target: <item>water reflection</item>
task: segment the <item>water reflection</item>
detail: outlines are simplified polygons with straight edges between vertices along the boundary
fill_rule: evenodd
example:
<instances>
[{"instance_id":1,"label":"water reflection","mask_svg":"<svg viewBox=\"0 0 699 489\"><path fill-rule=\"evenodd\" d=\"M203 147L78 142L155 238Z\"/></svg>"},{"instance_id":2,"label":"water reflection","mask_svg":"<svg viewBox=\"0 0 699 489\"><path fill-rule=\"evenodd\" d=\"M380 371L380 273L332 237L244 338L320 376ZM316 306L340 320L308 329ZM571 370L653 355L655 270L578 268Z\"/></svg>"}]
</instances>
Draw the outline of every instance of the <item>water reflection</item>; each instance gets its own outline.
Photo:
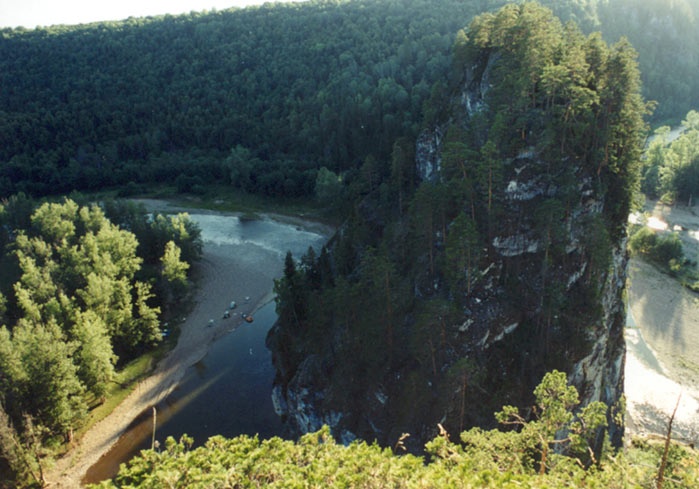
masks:
<instances>
[{"instance_id":1,"label":"water reflection","mask_svg":"<svg viewBox=\"0 0 699 489\"><path fill-rule=\"evenodd\" d=\"M242 434L258 434L263 438L283 435L281 421L274 412L270 394L274 371L271 361L271 354L265 345L265 337L276 319L274 303L269 303L256 312L254 324L243 323L238 328L215 343L201 361L189 368L179 387L157 407L157 425L156 439L162 443L169 435L178 439L185 433L193 437L195 446L203 445L209 437L218 434L228 437L233 437ZM119 464L128 460L142 449L150 448L152 429L151 409L142 413L112 449L89 470L83 482L92 483L112 477L118 472Z\"/></svg>"},{"instance_id":2,"label":"water reflection","mask_svg":"<svg viewBox=\"0 0 699 489\"><path fill-rule=\"evenodd\" d=\"M293 226L269 220L242 220L237 217L205 214L191 214L190 216L200 227L202 231L202 238L205 243L224 245L253 245L259 249L272 252L282 259L289 250L298 259L307 251L309 246L319 247L325 239L322 235Z\"/></svg>"},{"instance_id":3,"label":"water reflection","mask_svg":"<svg viewBox=\"0 0 699 489\"><path fill-rule=\"evenodd\" d=\"M281 421L274 412L271 399L271 390L274 373L270 354L264 343L267 332L276 320L273 302L256 311L254 323L243 323L235 330L213 344L206 357L189 368L177 388L157 406L157 426L156 439L162 443L169 436L179 439L185 433L193 437L195 446L202 445L210 436L218 434L229 437L245 434L259 434L263 439L282 434ZM222 246L235 245L235 259L244 263L246 269L259 270L262 274L269 273L271 261L278 262L280 272L284 257L288 250L298 259L312 246L318 250L326 240L325 236L290 225L270 220L242 220L234 216L226 215L192 213L190 217L201 229L203 242L212 254L230 252ZM83 482L96 482L112 477L117 473L120 463L127 461L144 448L151 448L152 412L150 408L138 417L110 451L88 471Z\"/></svg>"}]
</instances>

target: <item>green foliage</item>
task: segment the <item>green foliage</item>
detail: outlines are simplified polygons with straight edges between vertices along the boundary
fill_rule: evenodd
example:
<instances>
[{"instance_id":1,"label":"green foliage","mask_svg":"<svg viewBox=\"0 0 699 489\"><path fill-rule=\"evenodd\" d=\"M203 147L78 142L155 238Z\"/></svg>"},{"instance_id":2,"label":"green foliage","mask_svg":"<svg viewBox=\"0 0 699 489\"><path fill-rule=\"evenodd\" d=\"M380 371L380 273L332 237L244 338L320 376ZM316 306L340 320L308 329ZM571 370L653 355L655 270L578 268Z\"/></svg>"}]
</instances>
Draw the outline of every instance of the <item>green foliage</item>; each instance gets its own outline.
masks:
<instances>
[{"instance_id":1,"label":"green foliage","mask_svg":"<svg viewBox=\"0 0 699 489\"><path fill-rule=\"evenodd\" d=\"M670 128L666 126L656 129L654 137L649 144L645 154L643 169L644 175L642 189L648 196L656 198L663 195L673 196L670 201L678 200L691 206L699 191L699 131L696 121L699 117L697 111L690 111L683 122L684 132L672 142L667 142Z\"/></svg>"},{"instance_id":2,"label":"green foliage","mask_svg":"<svg viewBox=\"0 0 699 489\"><path fill-rule=\"evenodd\" d=\"M75 323L70 334L76 340L77 350L74 357L78 366L78 375L87 390L97 398L103 397L107 390L107 383L113 379L115 375L114 365L117 359L113 350L107 326L102 318L91 309L84 312L78 312Z\"/></svg>"},{"instance_id":3,"label":"green foliage","mask_svg":"<svg viewBox=\"0 0 699 489\"><path fill-rule=\"evenodd\" d=\"M682 243L679 237L676 233L665 233L659 234L646 226L642 226L631 237L629 241L629 247L631 251L646 257L650 260L664 267L670 267L671 262L678 262L680 263L684 261L684 255Z\"/></svg>"},{"instance_id":4,"label":"green foliage","mask_svg":"<svg viewBox=\"0 0 699 489\"><path fill-rule=\"evenodd\" d=\"M681 0L668 3L662 0L649 0L642 2L631 0L616 0L597 3L597 14L600 28L608 41L612 42L623 36L627 37L640 54L639 63L643 76L644 94L648 99L659 101L655 116L660 121L671 119L676 120L690 108L699 106L698 94L699 82L694 74L699 60L699 52L695 49L687 49L683 46L697 46L699 41L699 30L697 24L699 17L699 3L695 0Z\"/></svg>"},{"instance_id":5,"label":"green foliage","mask_svg":"<svg viewBox=\"0 0 699 489\"><path fill-rule=\"evenodd\" d=\"M473 283L477 278L478 265L481 246L479 242L479 235L475 221L461 212L450 226L446 241L446 247L447 275L451 283L451 288L454 292L464 289L461 282L465 282L465 293L470 295Z\"/></svg>"},{"instance_id":6,"label":"green foliage","mask_svg":"<svg viewBox=\"0 0 699 489\"><path fill-rule=\"evenodd\" d=\"M136 254L137 243L133 234L120 230L108 221L98 207L81 207L67 199L63 204L45 203L32 214L30 230L19 230L14 246L22 275L14 286L19 322L7 336L9 378L4 384L2 394L11 396L14 402L12 415L16 417L23 411L30 414L53 435L66 434L83 421L88 392L96 398L101 398L106 390L106 384L114 377L115 346L122 355L133 354L133 347L153 344L157 339L152 330L157 328L157 311L146 304L148 296L140 293L142 288L134 278L142 261ZM136 296L136 304L132 303L132 294ZM144 318L156 314L145 323Z\"/></svg>"},{"instance_id":7,"label":"green foliage","mask_svg":"<svg viewBox=\"0 0 699 489\"><path fill-rule=\"evenodd\" d=\"M47 485L44 477L41 457L43 455L39 441L38 429L34 426L32 418L26 414L23 418L23 428L22 433L16 430L9 416L5 410L2 402L0 402L0 487L43 487ZM6 463L7 469L2 466Z\"/></svg>"},{"instance_id":8,"label":"green foliage","mask_svg":"<svg viewBox=\"0 0 699 489\"><path fill-rule=\"evenodd\" d=\"M317 291L297 273L279 285L280 321L272 334L285 385L308 360L323 364L318 381L328 395L318 408L359 414L374 409L393 414L423 434L425 421L444 418L448 428L487 423L493 406L481 401L484 388L493 399L526 397L531 373L567 367L585 354L591 328L603 322L599 297L611 264L612 246L623 236L632 195L637 186L646 107L640 95L639 75L633 51L625 41L608 47L598 33L586 36L572 24L562 24L550 11L534 3L523 3L476 17L456 40L451 74L441 93L433 93L430 121L439 154L440 168L422 183L402 169L404 146L394 146L390 170L380 158L363 158L356 169L342 174L356 199L347 223L331 246L331 277ZM395 426L368 427L359 415L345 418L348 430L389 443L388 434ZM408 392L419 395L414 416L398 403L409 398ZM471 382L472 378L503 378L487 387ZM376 392L388 393L385 406L375 406ZM460 363L466 356L473 362L465 371Z\"/></svg>"},{"instance_id":9,"label":"green foliage","mask_svg":"<svg viewBox=\"0 0 699 489\"><path fill-rule=\"evenodd\" d=\"M134 278L143 260L135 254L138 243L134 235L111 224L98 206L79 208L72 200L66 200L64 204L47 203L39 207L32 217L32 229L29 234L19 234L16 241L16 252L22 272L20 280L14 287L23 316L33 321L56 320L68 335L80 311L92 311L104 320L118 354L125 354L145 337L152 339L152 334L143 334L138 320L133 314L140 315L142 311L135 311L132 292L139 282Z\"/></svg>"},{"instance_id":10,"label":"green foliage","mask_svg":"<svg viewBox=\"0 0 699 489\"><path fill-rule=\"evenodd\" d=\"M144 248L143 252L146 262L155 263L159 261L170 241L180 249L181 259L185 262L190 263L197 260L201 257L202 249L201 231L193 220L192 221L187 213L181 213L168 216L159 213L141 234L137 235L141 244Z\"/></svg>"},{"instance_id":11,"label":"green foliage","mask_svg":"<svg viewBox=\"0 0 699 489\"><path fill-rule=\"evenodd\" d=\"M608 48L595 33L586 37L572 24L563 25L550 11L530 2L520 5L509 5L494 14L483 14L473 21L467 34L468 42L462 48L465 65L484 68L491 51L497 51L499 57L493 60L489 83L492 87L484 96L484 101L490 109L479 123L482 128L478 138L460 153L477 151L475 183L488 216L493 216L493 205L502 202L501 166L504 159L535 149L537 156L546 162L550 180L563 187L561 193L570 192L574 181L563 161L579 162L587 173L599 175L608 195L606 209L607 223L613 236L617 236L623 227L633 193L637 187L640 156L646 127L642 119L647 109L640 95L640 79L633 49L623 40Z\"/></svg>"},{"instance_id":12,"label":"green foliage","mask_svg":"<svg viewBox=\"0 0 699 489\"><path fill-rule=\"evenodd\" d=\"M74 431L85 424L87 409L104 401L116 372L117 360L125 362L160 342L160 309L152 303L166 300L167 287L160 287L161 296L156 298L147 273L142 270L143 258L138 253L151 253L149 247L140 246L135 234L124 229L132 229L148 243L164 242L154 263L146 261L149 268L161 263L174 280L186 280L187 263L181 260L179 242L192 259L201 253L200 231L186 215L149 218L142 209L124 204L104 203L104 208L96 205L80 205L69 198L60 203L48 202L34 208L35 203L21 195L7 199L0 216L6 247L2 262L13 264L17 271L4 277L2 300L3 315L10 327L0 326L0 397L8 417L7 439L14 444L14 452L5 454L18 483L28 478L38 481L37 460L44 456L45 446L71 438ZM106 211L120 219L121 228L107 218ZM164 243L169 243L163 260Z\"/></svg>"},{"instance_id":13,"label":"green foliage","mask_svg":"<svg viewBox=\"0 0 699 489\"><path fill-rule=\"evenodd\" d=\"M162 273L165 278L169 282L181 285L185 285L187 280L187 272L190 264L181 260L181 249L172 241L168 241L165 246L164 254L161 259L162 267Z\"/></svg>"},{"instance_id":14,"label":"green foliage","mask_svg":"<svg viewBox=\"0 0 699 489\"><path fill-rule=\"evenodd\" d=\"M497 9L506 2L497 0L479 2L412 0L329 2L314 0L301 4L271 5L255 8L30 30L3 30L0 40L0 85L14 88L0 93L0 107L4 115L0 129L0 193L7 195L21 191L44 194L119 186L122 197L168 181L182 192L201 193L209 183L229 184L247 192L290 197L312 195L318 168L325 167L338 174L355 169L371 155L378 161L389 160L396 138L414 138L423 120L435 122L443 94L432 86L452 80L469 53L466 33L456 34L478 14ZM675 117L697 104L694 69L697 64L696 20L698 8L695 0L673 2L620 0L609 2L571 2L546 2L560 18L577 22L586 32L600 28L610 42L626 35L639 51L647 98L659 101L658 118ZM566 126L574 131L595 98L583 75L575 47L560 53L562 63L547 66L540 63L551 51L543 35L541 52L521 58L542 68L541 90L551 102L562 95L573 99ZM486 31L478 31L479 41L498 37ZM456 37L455 57L451 61L448 50ZM563 86L572 80L577 86L572 90Z\"/></svg>"},{"instance_id":15,"label":"green foliage","mask_svg":"<svg viewBox=\"0 0 699 489\"><path fill-rule=\"evenodd\" d=\"M75 349L75 342L66 342L63 333L55 321L51 320L45 324L36 324L30 321L21 321L14 329L8 345L20 365L12 374L9 393L13 400L22 404L13 406L13 411L23 407L26 412L31 413L39 424L55 435L66 435L84 419L87 407L84 397L84 387L78 377L78 370L71 358Z\"/></svg>"},{"instance_id":16,"label":"green foliage","mask_svg":"<svg viewBox=\"0 0 699 489\"><path fill-rule=\"evenodd\" d=\"M536 420L527 422L520 414L519 409L513 406L504 406L502 410L495 415L499 422L506 425L517 425L522 427L522 435L537 444L540 457L537 461L540 473L544 473L554 461L549 459L549 450L555 446L569 454L581 457L589 463L596 461L592 449L594 439L599 429L607 426L606 412L608 407L602 402L593 402L582 408L575 418L573 410L579 403L577 390L572 386L567 386L566 374L555 370L546 374L534 391L536 402L535 410ZM567 433L563 438L559 433Z\"/></svg>"},{"instance_id":17,"label":"green foliage","mask_svg":"<svg viewBox=\"0 0 699 489\"><path fill-rule=\"evenodd\" d=\"M616 489L631 487L650 487L662 452L659 445L644 444L624 453L604 453L595 466L581 464L577 454L585 452L588 446L585 438L605 421L604 405L593 403L574 415L571 411L577 404L578 395L574 388L567 386L564 373L553 372L545 376L536 391L539 416L533 421L525 421L514 407L505 407L498 416L507 422L515 419L521 431L487 431L477 428L462 432L459 443L452 442L444 430L426 445L427 458L410 455L396 455L390 450L360 440L343 447L334 441L327 426L317 432L304 435L296 442L278 439L260 440L256 437L242 436L229 440L219 436L210 438L201 448L190 449L192 439L185 436L178 442L169 437L162 451L146 450L123 466L115 479L92 487L108 488L205 487L281 487L452 488L561 488L578 487ZM693 487L699 480L699 455L694 451L673 445L668 466L670 487ZM565 442L570 450L549 455L544 471L537 469L543 441L552 444ZM407 436L403 435L395 446L400 447ZM560 431L567 427L567 436Z\"/></svg>"},{"instance_id":18,"label":"green foliage","mask_svg":"<svg viewBox=\"0 0 699 489\"><path fill-rule=\"evenodd\" d=\"M392 457L389 450L361 442L355 442L350 446L354 456L346 458L347 448L334 442L327 427L318 432L303 436L297 443L276 438L261 441L255 437L242 436L230 441L218 436L209 439L204 447L193 450L187 450L187 438L176 443L171 437L166 443L163 452L146 451L143 456L136 459L112 481L102 483L99 487L161 487L174 484L178 487L202 488L211 487L355 487L379 488L413 479L415 473L421 472L422 460L416 457Z\"/></svg>"},{"instance_id":19,"label":"green foliage","mask_svg":"<svg viewBox=\"0 0 699 489\"><path fill-rule=\"evenodd\" d=\"M332 207L340 205L343 201L343 193L342 180L338 175L324 167L322 167L318 172L315 183L315 198L324 206Z\"/></svg>"},{"instance_id":20,"label":"green foliage","mask_svg":"<svg viewBox=\"0 0 699 489\"><path fill-rule=\"evenodd\" d=\"M429 275L433 276L435 272L436 233L440 231L444 232L447 224L445 212L445 200L448 195L444 190L444 185L431 182L423 182L416 191L411 201L410 212L412 229L421 254L426 253L429 258Z\"/></svg>"},{"instance_id":21,"label":"green foliage","mask_svg":"<svg viewBox=\"0 0 699 489\"><path fill-rule=\"evenodd\" d=\"M419 129L422 105L429 96L432 83L446 76L452 37L481 6L454 0L435 3L429 0L334 2L316 0L297 4L270 4L261 7L73 26L58 26L33 30L3 30L0 36L0 85L14 87L12 95L0 91L0 163L0 194L7 195L23 190L41 195L118 186L127 194L163 182L175 183L180 191L197 193L209 183L229 184L241 190L276 197L312 196L318 168L324 167L340 175L372 155L379 161L388 160L397 137L414 137Z\"/></svg>"},{"instance_id":22,"label":"green foliage","mask_svg":"<svg viewBox=\"0 0 699 489\"><path fill-rule=\"evenodd\" d=\"M291 252L287 252L285 258L283 278L275 280L274 292L277 305L277 313L284 322L288 324L294 324L296 330L300 329L303 322L306 318L307 297L309 291L304 282L304 275L297 270L295 261Z\"/></svg>"}]
</instances>

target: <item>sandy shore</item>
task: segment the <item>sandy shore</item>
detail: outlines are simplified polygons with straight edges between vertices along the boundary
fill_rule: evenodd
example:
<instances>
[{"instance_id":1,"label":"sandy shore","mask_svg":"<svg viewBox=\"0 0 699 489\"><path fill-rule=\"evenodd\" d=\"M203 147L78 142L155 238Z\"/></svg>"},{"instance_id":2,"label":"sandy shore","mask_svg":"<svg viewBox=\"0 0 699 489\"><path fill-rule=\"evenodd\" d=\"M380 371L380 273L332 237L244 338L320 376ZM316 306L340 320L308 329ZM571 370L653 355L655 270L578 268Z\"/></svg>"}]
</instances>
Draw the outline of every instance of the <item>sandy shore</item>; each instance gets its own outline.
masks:
<instances>
[{"instance_id":1,"label":"sandy shore","mask_svg":"<svg viewBox=\"0 0 699 489\"><path fill-rule=\"evenodd\" d=\"M650 265L639 260L633 260L630 266L629 305L627 327L625 331L627 350L625 378L625 390L627 398L627 433L633 435L657 434L663 436L667 429L667 423L680 396L680 401L673 425L673 435L677 439L696 444L699 440L699 331L699 312L695 295Z\"/></svg>"},{"instance_id":2,"label":"sandy shore","mask_svg":"<svg viewBox=\"0 0 699 489\"><path fill-rule=\"evenodd\" d=\"M639 260L633 260L630 265L630 276L629 297L630 309L640 328L646 341L650 345L670 377L678 380L689 389L699 392L699 298L696 294L681 286L675 279L658 271L655 267Z\"/></svg>"},{"instance_id":3,"label":"sandy shore","mask_svg":"<svg viewBox=\"0 0 699 489\"><path fill-rule=\"evenodd\" d=\"M180 326L180 334L177 345L158 365L151 376L139 383L137 387L109 416L91 428L78 443L76 448L57 461L54 467L49 470L47 477L51 488L74 489L80 486L80 482L89 468L116 443L120 436L138 415L165 398L177 385L189 367L204 357L213 341L241 323L241 313L251 313L272 299L273 280L282 273L283 259L271 259L253 264L246 260L244 245L221 245L204 243L203 257L194 270L197 285L194 308ZM179 212L187 209L170 207L165 203L157 201L147 201L148 209L161 212ZM316 224L299 221L295 225L302 226L308 223L308 228L329 237L329 229ZM233 299L239 304L231 318L222 320L222 314ZM210 319L214 319L214 327L209 326Z\"/></svg>"},{"instance_id":4,"label":"sandy shore","mask_svg":"<svg viewBox=\"0 0 699 489\"><path fill-rule=\"evenodd\" d=\"M627 426L631 434L664 433L671 413L680 394L682 398L673 429L676 437L689 442L699 442L699 319L699 295L685 288L675 279L639 259L632 259L629 266L628 299L630 319L626 332L627 344L626 390L627 398ZM671 208L650 203L647 210L649 214L669 224L682 226L681 235L687 257L696 261L699 244L696 233L699 228L699 218L693 208L678 206Z\"/></svg>"}]
</instances>

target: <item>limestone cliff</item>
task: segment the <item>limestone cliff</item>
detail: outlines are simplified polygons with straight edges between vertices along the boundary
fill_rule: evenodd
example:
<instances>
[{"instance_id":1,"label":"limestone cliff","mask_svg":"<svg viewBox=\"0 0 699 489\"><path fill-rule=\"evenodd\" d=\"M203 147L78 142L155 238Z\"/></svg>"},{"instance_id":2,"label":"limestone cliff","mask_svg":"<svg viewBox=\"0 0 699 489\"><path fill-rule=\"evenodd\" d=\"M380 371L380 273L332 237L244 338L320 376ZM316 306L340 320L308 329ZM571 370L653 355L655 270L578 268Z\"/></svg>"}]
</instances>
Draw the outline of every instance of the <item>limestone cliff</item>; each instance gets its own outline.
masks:
<instances>
[{"instance_id":1,"label":"limestone cliff","mask_svg":"<svg viewBox=\"0 0 699 489\"><path fill-rule=\"evenodd\" d=\"M390 195L402 195L407 180L398 177L396 156L384 189L363 196L353 215L331 245L329 262L305 258L298 271L289 266L278 287L281 321L269 337L279 374L275 395L277 405L295 431L305 432L328 422L344 441L358 436L393 445L403 432L410 432L414 450L435 434L439 422L452 434L473 425L494 426L493 412L505 404L531 405L531 393L548 369L566 370L585 403L598 399L610 405L610 435L618 444L624 428L616 424L613 410L622 393L625 313L622 300L627 261L624 225L635 181L644 127L637 71L627 44L609 48L599 39L562 26L546 9L527 3L477 18L455 44L454 82L442 99L439 118L417 138L414 154L415 181L409 205L397 208Z\"/></svg>"}]
</instances>

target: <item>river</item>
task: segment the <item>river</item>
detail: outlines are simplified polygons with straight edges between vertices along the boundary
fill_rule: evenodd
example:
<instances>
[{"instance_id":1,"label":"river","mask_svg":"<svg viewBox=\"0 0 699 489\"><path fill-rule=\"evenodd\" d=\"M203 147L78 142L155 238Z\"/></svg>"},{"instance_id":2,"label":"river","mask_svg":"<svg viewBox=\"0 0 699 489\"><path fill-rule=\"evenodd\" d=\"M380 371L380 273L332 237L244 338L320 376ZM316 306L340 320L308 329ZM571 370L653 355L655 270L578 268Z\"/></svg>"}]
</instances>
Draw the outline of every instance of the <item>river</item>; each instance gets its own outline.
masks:
<instances>
[{"instance_id":1,"label":"river","mask_svg":"<svg viewBox=\"0 0 699 489\"><path fill-rule=\"evenodd\" d=\"M212 343L204 357L189 367L175 389L156 408L156 440L161 444L169 436L179 439L184 433L193 437L195 447L204 444L209 437L220 434L226 437L248 434L262 437L283 436L283 427L273 408L271 397L272 383L275 373L270 354L265 345L265 337L277 318L273 301L255 304L241 293L231 319L222 319L221 314L232 298L230 293L215 302L226 305L206 313L216 318L216 327L226 328L227 333ZM234 216L211 213L189 215L201 228L205 251L204 257L217 272L224 268L216 266L224 259L237 262L236 271L255 270L265 285L271 290L271 279L281 274L284 258L288 250L298 259L311 246L318 250L327 239L327 235L269 219L241 220ZM153 413L149 407L134 421L113 447L88 470L82 483L94 483L112 477L117 473L120 464L127 461L143 449L150 448L153 429ZM227 280L235 281L234 277L215 277L216 287L202 285L200 305L212 301L206 294L221 290L220 282ZM244 312L254 313L254 322L242 322L239 315ZM232 285L223 285L223 290L232 290ZM195 327L208 327L199 323Z\"/></svg>"},{"instance_id":2,"label":"river","mask_svg":"<svg viewBox=\"0 0 699 489\"><path fill-rule=\"evenodd\" d=\"M209 437L218 434L228 437L234 437L240 434L259 435L263 438L283 435L282 423L274 411L270 395L274 371L269 350L265 346L266 334L277 319L274 302L267 304L256 313L254 323L242 325L213 344L206 357L189 368L176 390L156 407L156 439L160 444L169 436L179 439L184 433L193 437L195 446L202 445ZM153 419L151 410L147 410L133 423L113 448L88 471L83 482L92 483L113 477L117 472L120 464L126 462L141 450L151 447Z\"/></svg>"}]
</instances>

